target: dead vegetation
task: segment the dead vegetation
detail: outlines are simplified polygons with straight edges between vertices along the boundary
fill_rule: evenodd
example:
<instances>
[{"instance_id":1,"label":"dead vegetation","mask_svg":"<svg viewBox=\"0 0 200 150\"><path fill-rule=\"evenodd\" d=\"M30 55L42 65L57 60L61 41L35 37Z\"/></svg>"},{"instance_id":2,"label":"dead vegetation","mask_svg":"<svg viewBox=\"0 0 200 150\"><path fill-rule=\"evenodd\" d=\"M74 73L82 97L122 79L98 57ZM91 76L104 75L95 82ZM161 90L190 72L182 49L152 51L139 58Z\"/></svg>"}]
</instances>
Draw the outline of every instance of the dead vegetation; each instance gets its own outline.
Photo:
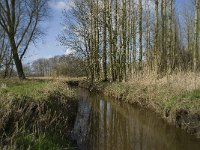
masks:
<instances>
[{"instance_id":1,"label":"dead vegetation","mask_svg":"<svg viewBox=\"0 0 200 150\"><path fill-rule=\"evenodd\" d=\"M1 149L47 149L52 148L57 149L61 149L69 147L69 137L76 117L77 105L76 101L74 97L73 91L68 88L65 83L59 82L46 83L40 81L39 83L33 82L38 86L34 86L36 91L32 90L32 93L28 93L24 94L22 87L27 84L34 85L28 81L23 81L27 83L16 86L19 88L14 88L15 85L9 87L4 87L4 92L1 90L1 95L0 124L0 139ZM14 89L16 96L9 96L12 92ZM21 87L20 93L15 91Z\"/></svg>"},{"instance_id":2,"label":"dead vegetation","mask_svg":"<svg viewBox=\"0 0 200 150\"><path fill-rule=\"evenodd\" d=\"M139 105L146 108L151 109L159 114L159 115L170 123L175 125L183 129L192 134L194 134L200 137L200 75L196 73L196 74L188 72L183 73L178 73L162 77L159 78L157 75L151 73L151 74L146 73L134 75L128 82L121 83L119 82L109 83L105 83L101 82L97 83L92 87L89 82L84 82L80 84L83 86L88 87L91 89L101 91L105 94L116 98L123 101L133 104Z\"/></svg>"}]
</instances>

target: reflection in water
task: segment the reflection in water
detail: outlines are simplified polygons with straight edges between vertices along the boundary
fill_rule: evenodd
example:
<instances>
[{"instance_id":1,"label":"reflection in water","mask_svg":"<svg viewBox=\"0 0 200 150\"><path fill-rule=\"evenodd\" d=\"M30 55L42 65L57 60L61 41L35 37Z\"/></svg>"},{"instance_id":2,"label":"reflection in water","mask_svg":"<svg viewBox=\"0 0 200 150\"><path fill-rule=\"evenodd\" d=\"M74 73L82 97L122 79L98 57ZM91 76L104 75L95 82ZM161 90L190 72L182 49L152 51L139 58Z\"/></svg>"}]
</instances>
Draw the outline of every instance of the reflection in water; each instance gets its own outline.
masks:
<instances>
[{"instance_id":1,"label":"reflection in water","mask_svg":"<svg viewBox=\"0 0 200 150\"><path fill-rule=\"evenodd\" d=\"M118 102L120 101L109 100L109 98L101 96L97 94L89 94L86 90L78 89L77 93L79 101L79 109L78 114L75 125L74 132L74 138L77 142L79 149L84 150L138 150L189 150L189 149L193 150L200 149L200 141L199 141L193 137L188 135L183 132L168 125L160 119L154 114L148 111L139 109L131 106L127 104L122 104Z\"/></svg>"}]
</instances>

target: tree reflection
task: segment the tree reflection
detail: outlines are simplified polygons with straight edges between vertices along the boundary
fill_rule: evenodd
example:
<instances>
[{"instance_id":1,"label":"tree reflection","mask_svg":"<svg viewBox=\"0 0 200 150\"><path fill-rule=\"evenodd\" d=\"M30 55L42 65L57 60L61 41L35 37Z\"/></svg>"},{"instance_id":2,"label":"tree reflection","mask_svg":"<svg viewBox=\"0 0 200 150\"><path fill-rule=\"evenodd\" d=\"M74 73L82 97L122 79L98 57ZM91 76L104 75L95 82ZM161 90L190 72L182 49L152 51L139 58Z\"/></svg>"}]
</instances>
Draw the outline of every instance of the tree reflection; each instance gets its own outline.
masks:
<instances>
[{"instance_id":1,"label":"tree reflection","mask_svg":"<svg viewBox=\"0 0 200 150\"><path fill-rule=\"evenodd\" d=\"M109 98L105 97L95 94L90 95L87 91L80 90L78 95L79 101L79 110L74 131L74 137L77 142L79 149L104 150L149 150L153 149L157 150L162 149L162 150L185 149L189 148L192 149L199 149L199 141L195 141L192 137L179 130L169 126L161 120L154 114L147 111L138 109L126 104L122 104L117 101L113 100L109 100Z\"/></svg>"}]
</instances>

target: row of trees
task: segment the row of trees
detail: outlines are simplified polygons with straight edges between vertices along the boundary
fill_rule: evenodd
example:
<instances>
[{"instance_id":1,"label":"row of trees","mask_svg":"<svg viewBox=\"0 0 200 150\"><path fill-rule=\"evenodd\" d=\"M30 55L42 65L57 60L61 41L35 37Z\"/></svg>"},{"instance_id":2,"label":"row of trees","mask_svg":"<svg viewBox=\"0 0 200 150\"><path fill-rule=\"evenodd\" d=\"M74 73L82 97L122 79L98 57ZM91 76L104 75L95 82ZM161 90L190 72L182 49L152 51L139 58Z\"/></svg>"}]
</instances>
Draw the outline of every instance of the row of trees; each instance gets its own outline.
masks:
<instances>
[{"instance_id":1,"label":"row of trees","mask_svg":"<svg viewBox=\"0 0 200 150\"><path fill-rule=\"evenodd\" d=\"M84 56L87 63L87 69L90 73L90 77L92 81L97 80L126 81L128 77L138 72L148 71L149 72L155 72L158 74L170 74L177 70L192 71L190 70L197 71L199 67L199 0L195 0L194 3L188 1L181 9L175 6L175 0L74 0L74 6L71 10L64 13L64 23L65 29L60 38L62 44L75 50L80 55Z\"/></svg>"},{"instance_id":2,"label":"row of trees","mask_svg":"<svg viewBox=\"0 0 200 150\"><path fill-rule=\"evenodd\" d=\"M85 63L82 59L75 56L75 55L70 54L68 55L56 56L48 59L44 59L42 58L34 61L31 65L27 66L24 68L27 75L34 76L38 76L55 77L62 76L75 77L79 77L86 76L87 74L85 67Z\"/></svg>"},{"instance_id":3,"label":"row of trees","mask_svg":"<svg viewBox=\"0 0 200 150\"><path fill-rule=\"evenodd\" d=\"M23 66L23 70L25 75L31 77L65 77L63 76L72 77L79 77L88 76L88 73L86 69L85 63L82 58L80 58L72 54L67 55L55 56L51 58L40 58L36 60L31 63L25 64ZM0 65L1 63L0 70L0 78L4 78L9 77L16 76L17 74L16 70L14 69L14 65L12 61L12 57L11 54L6 54L4 53L8 51L1 51L0 56Z\"/></svg>"}]
</instances>

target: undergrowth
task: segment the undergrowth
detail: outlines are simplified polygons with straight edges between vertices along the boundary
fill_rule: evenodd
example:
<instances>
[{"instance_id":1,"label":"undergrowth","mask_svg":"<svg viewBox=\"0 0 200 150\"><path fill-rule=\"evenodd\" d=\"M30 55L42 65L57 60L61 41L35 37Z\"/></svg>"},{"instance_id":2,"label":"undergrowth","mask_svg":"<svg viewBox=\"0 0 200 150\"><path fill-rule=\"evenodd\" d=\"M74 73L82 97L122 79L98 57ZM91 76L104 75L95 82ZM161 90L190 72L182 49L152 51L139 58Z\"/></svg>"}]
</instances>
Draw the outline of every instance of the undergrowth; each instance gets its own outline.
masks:
<instances>
[{"instance_id":1,"label":"undergrowth","mask_svg":"<svg viewBox=\"0 0 200 150\"><path fill-rule=\"evenodd\" d=\"M181 128L183 128L189 132L193 134L199 134L196 136L200 137L200 91L200 73L185 72L181 72L174 74L169 75L162 77L157 76L159 75L154 74L144 73L144 72L140 74L136 74L129 79L128 82L110 82L112 83L105 82L97 82L92 85L89 81L83 81L79 84L81 86L103 92L106 95L114 97L119 100L133 104L139 105L144 108L148 108L156 112L164 119L173 124L177 125Z\"/></svg>"},{"instance_id":2,"label":"undergrowth","mask_svg":"<svg viewBox=\"0 0 200 150\"><path fill-rule=\"evenodd\" d=\"M1 103L0 108L0 149L15 149L50 150L55 150L66 149L71 147L69 138L74 122L76 115L77 107L77 103L75 99L74 92L70 89L69 89L65 83L58 81L25 81L5 80L0 82L0 99Z\"/></svg>"}]
</instances>

